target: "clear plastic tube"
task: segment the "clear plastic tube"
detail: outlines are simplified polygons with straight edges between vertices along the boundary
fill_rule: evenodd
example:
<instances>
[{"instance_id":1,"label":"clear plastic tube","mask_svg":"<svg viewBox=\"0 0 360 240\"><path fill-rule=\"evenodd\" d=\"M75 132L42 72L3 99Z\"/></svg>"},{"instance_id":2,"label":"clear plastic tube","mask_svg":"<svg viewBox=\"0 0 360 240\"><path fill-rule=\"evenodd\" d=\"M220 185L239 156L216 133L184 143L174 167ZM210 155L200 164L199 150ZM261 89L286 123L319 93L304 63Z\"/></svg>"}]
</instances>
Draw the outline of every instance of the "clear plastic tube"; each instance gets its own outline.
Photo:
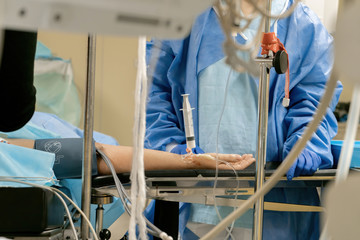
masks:
<instances>
[{"instance_id":1,"label":"clear plastic tube","mask_svg":"<svg viewBox=\"0 0 360 240\"><path fill-rule=\"evenodd\" d=\"M228 89L231 75L233 71L230 69L226 82L224 100L221 111L219 120L217 125L216 136L216 161L215 177L213 189L214 205L215 210L219 220L220 221L223 219L220 214L217 204L216 200L215 191L217 185L218 177L218 165L219 161L218 157L219 151L218 147L219 145L219 137L220 127L223 115L225 110L227 99L228 93ZM228 227L227 226L226 230L228 234L225 238L226 239L231 236L231 239L235 239L231 233L233 229L235 222L234 220L231 224L230 228ZM238 180L236 189L238 189L239 185L239 181ZM234 172L237 178L238 177L236 171L234 171ZM234 210L236 209L235 207Z\"/></svg>"}]
</instances>

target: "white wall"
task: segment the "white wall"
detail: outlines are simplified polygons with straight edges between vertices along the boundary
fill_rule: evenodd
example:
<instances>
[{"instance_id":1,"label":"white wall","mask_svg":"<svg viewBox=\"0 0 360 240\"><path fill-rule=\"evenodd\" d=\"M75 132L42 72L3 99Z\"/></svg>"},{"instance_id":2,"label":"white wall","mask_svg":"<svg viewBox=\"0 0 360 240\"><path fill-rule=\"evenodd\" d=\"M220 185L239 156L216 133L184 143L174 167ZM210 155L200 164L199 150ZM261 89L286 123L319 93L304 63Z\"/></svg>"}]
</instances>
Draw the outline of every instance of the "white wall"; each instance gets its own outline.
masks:
<instances>
[{"instance_id":1,"label":"white wall","mask_svg":"<svg viewBox=\"0 0 360 240\"><path fill-rule=\"evenodd\" d=\"M132 136L134 108L134 95L136 71L137 49L137 39L129 37L98 36L97 40L95 88L95 97L94 128L95 130L115 137L121 145L132 145ZM87 40L87 35L46 31L40 31L38 35L39 40L52 50L54 55L72 61L74 72L74 80L79 91L80 99L83 106L85 91L86 76ZM83 128L83 122L79 125Z\"/></svg>"}]
</instances>

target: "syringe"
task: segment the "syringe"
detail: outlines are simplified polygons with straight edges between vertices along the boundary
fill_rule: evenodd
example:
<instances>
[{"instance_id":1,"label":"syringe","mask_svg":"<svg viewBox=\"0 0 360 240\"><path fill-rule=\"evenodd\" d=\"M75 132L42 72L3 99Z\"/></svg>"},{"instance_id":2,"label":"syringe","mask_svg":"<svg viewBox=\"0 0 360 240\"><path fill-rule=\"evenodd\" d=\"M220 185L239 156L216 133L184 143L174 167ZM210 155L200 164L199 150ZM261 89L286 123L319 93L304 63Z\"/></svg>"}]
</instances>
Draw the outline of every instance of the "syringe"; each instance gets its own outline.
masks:
<instances>
[{"instance_id":1,"label":"syringe","mask_svg":"<svg viewBox=\"0 0 360 240\"><path fill-rule=\"evenodd\" d=\"M190 95L188 94L183 94L183 108L179 110L183 111L183 114L185 129L186 140L187 148L192 149L196 147L194 131L193 123L192 110L195 108L191 108L188 97Z\"/></svg>"}]
</instances>

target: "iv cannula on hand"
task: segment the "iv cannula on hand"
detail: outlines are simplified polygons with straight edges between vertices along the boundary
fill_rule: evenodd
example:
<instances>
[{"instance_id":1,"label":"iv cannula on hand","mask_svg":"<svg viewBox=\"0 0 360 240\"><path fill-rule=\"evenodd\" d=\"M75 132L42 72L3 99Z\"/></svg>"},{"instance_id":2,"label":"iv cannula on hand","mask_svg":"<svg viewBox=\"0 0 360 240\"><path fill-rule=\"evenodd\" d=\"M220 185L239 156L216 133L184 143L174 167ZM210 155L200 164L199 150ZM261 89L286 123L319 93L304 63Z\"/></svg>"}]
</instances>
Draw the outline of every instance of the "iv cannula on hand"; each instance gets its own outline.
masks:
<instances>
[{"instance_id":1,"label":"iv cannula on hand","mask_svg":"<svg viewBox=\"0 0 360 240\"><path fill-rule=\"evenodd\" d=\"M182 94L183 98L183 108L179 110L183 111L183 114L185 129L186 140L187 148L191 150L192 149L196 147L195 139L193 122L192 111L195 108L191 108L188 97L190 95L188 94Z\"/></svg>"}]
</instances>

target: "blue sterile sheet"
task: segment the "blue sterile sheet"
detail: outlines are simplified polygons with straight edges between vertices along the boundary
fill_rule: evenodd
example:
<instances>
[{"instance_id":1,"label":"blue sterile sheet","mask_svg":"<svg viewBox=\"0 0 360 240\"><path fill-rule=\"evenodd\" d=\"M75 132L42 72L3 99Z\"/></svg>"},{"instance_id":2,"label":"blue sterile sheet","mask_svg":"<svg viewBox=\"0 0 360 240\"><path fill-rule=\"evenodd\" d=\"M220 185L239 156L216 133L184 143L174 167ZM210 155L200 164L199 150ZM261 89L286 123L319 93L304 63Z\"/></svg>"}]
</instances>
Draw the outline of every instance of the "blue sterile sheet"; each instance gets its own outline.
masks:
<instances>
[{"instance_id":1,"label":"blue sterile sheet","mask_svg":"<svg viewBox=\"0 0 360 240\"><path fill-rule=\"evenodd\" d=\"M4 157L6 152L6 158L1 163L6 160L13 163L10 167L12 170L8 170L9 173L5 174L0 172L0 176L21 175L40 177L47 177L46 180L53 176L52 166L54 162L54 157L52 153L42 152L37 150L24 148L3 143L1 143L1 151L4 156L0 156L0 160ZM83 137L83 131L69 123L59 118L55 115L46 113L35 112L31 120L22 128L13 132L3 133L6 137L11 138L39 139L60 138L79 138ZM123 205L119 199L115 198L113 203L111 204L104 205L104 228L108 228L124 211ZM79 207L81 204L81 195L82 179L65 179L60 181L60 184L65 192L69 192L72 199ZM12 166L18 162L12 161L10 157L15 157L20 161L25 160L33 166L41 166L42 170L46 167L50 171L45 171L39 176L40 172L35 176L33 171L29 168L23 163L18 165L18 167ZM115 139L107 135L102 134L98 132L94 132L93 136L95 141L107 144L118 145ZM91 221L94 226L95 220L95 213L96 205L91 205ZM16 147L16 151L9 151ZM37 162L32 158L38 158ZM23 172L18 173L20 168ZM43 185L49 185L47 182ZM43 164L48 161L47 165ZM17 157L21 154L21 157Z\"/></svg>"},{"instance_id":2,"label":"blue sterile sheet","mask_svg":"<svg viewBox=\"0 0 360 240\"><path fill-rule=\"evenodd\" d=\"M332 140L331 143L331 147L332 153L334 157L334 165L336 166L338 163L340 157L341 149L343 145L344 141L342 140ZM350 166L350 168L360 168L360 141L355 141L354 146L352 158Z\"/></svg>"}]
</instances>

